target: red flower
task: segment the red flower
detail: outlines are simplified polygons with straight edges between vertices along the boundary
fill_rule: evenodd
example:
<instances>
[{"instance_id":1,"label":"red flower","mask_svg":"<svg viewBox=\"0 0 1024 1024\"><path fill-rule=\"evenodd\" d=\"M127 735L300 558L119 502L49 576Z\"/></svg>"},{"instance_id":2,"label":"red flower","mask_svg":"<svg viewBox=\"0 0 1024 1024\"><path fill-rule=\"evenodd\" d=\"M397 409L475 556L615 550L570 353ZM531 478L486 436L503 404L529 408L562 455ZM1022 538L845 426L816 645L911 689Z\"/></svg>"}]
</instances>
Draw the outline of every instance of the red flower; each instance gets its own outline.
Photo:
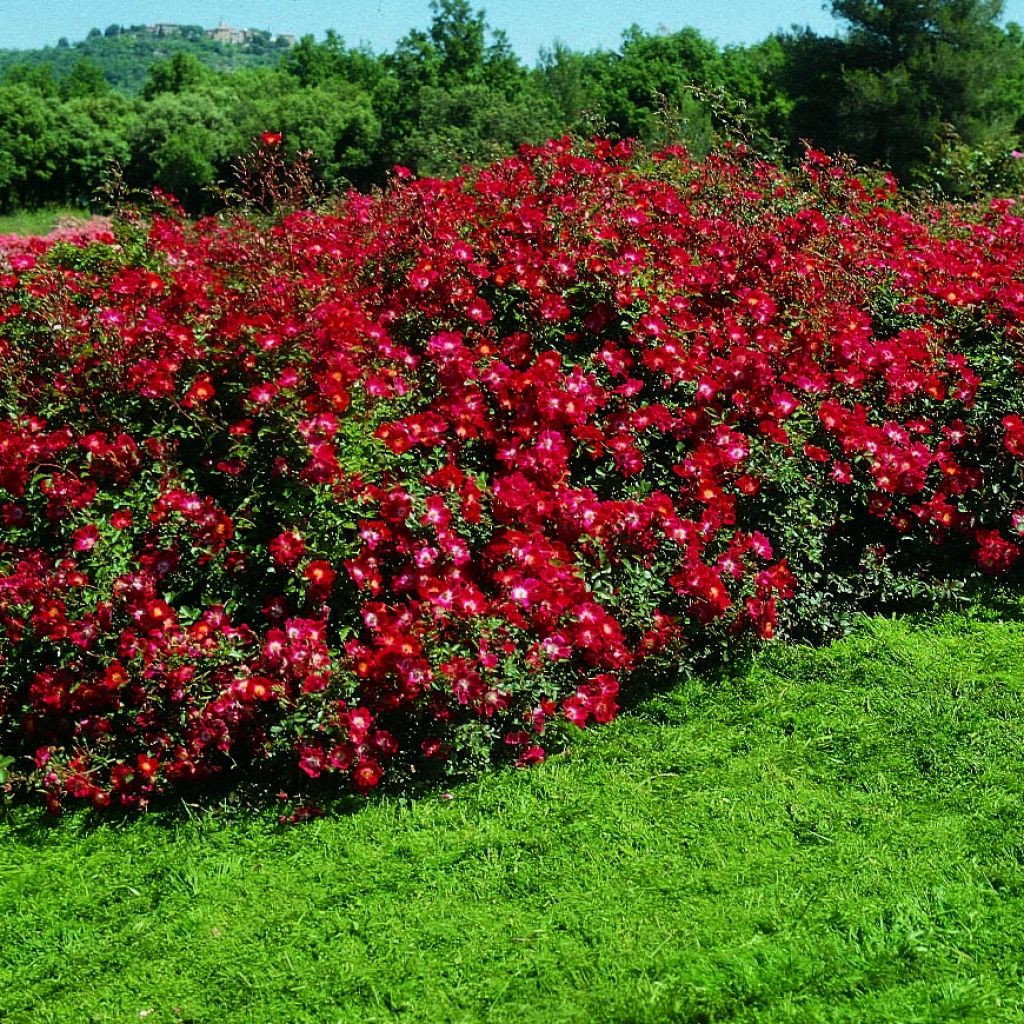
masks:
<instances>
[{"instance_id":1,"label":"red flower","mask_svg":"<svg viewBox=\"0 0 1024 1024\"><path fill-rule=\"evenodd\" d=\"M307 775L312 778L318 778L322 773L325 763L325 754L323 749L319 744L301 743L298 749L299 756L298 761L299 768Z\"/></svg>"},{"instance_id":2,"label":"red flower","mask_svg":"<svg viewBox=\"0 0 1024 1024\"><path fill-rule=\"evenodd\" d=\"M269 701L273 695L273 684L271 680L262 676L253 676L246 682L245 693L246 699L253 701Z\"/></svg>"},{"instance_id":3,"label":"red flower","mask_svg":"<svg viewBox=\"0 0 1024 1024\"><path fill-rule=\"evenodd\" d=\"M204 375L196 379L186 394L182 404L189 408L193 408L202 405L214 397L215 389L209 376Z\"/></svg>"},{"instance_id":4,"label":"red flower","mask_svg":"<svg viewBox=\"0 0 1024 1024\"><path fill-rule=\"evenodd\" d=\"M278 393L279 388L272 382L265 382L252 387L249 391L249 399L254 406L264 406L270 403Z\"/></svg>"},{"instance_id":5,"label":"red flower","mask_svg":"<svg viewBox=\"0 0 1024 1024\"><path fill-rule=\"evenodd\" d=\"M75 550L79 552L90 552L95 546L99 539L99 531L95 524L88 524L75 531L73 535L73 545Z\"/></svg>"},{"instance_id":6,"label":"red flower","mask_svg":"<svg viewBox=\"0 0 1024 1024\"><path fill-rule=\"evenodd\" d=\"M324 596L329 593L336 577L336 573L327 561L316 560L309 563L306 567L303 574L311 584L310 591Z\"/></svg>"},{"instance_id":7,"label":"red flower","mask_svg":"<svg viewBox=\"0 0 1024 1024\"><path fill-rule=\"evenodd\" d=\"M25 525L28 520L28 515L27 511L23 506L12 503L5 503L0 509L0 514L5 525L9 527L16 527Z\"/></svg>"},{"instance_id":8,"label":"red flower","mask_svg":"<svg viewBox=\"0 0 1024 1024\"><path fill-rule=\"evenodd\" d=\"M353 780L357 789L361 792L365 792L377 786L382 776L383 771L379 763L371 758L361 759L353 773Z\"/></svg>"},{"instance_id":9,"label":"red flower","mask_svg":"<svg viewBox=\"0 0 1024 1024\"><path fill-rule=\"evenodd\" d=\"M527 748L521 753L516 762L517 766L522 767L527 767L541 763L545 760L546 754L545 749L537 745L534 745Z\"/></svg>"},{"instance_id":10,"label":"red flower","mask_svg":"<svg viewBox=\"0 0 1024 1024\"><path fill-rule=\"evenodd\" d=\"M287 568L293 568L301 558L306 550L305 542L301 534L294 530L290 530L280 534L270 542L269 549L274 561L278 564Z\"/></svg>"},{"instance_id":11,"label":"red flower","mask_svg":"<svg viewBox=\"0 0 1024 1024\"><path fill-rule=\"evenodd\" d=\"M266 147L271 148L277 147L282 141L282 133L268 131L264 131L260 136L262 144Z\"/></svg>"},{"instance_id":12,"label":"red flower","mask_svg":"<svg viewBox=\"0 0 1024 1024\"><path fill-rule=\"evenodd\" d=\"M162 629L166 626L174 623L176 618L173 608L166 601L159 599L153 599L145 603L144 610L145 623L151 628Z\"/></svg>"}]
</instances>

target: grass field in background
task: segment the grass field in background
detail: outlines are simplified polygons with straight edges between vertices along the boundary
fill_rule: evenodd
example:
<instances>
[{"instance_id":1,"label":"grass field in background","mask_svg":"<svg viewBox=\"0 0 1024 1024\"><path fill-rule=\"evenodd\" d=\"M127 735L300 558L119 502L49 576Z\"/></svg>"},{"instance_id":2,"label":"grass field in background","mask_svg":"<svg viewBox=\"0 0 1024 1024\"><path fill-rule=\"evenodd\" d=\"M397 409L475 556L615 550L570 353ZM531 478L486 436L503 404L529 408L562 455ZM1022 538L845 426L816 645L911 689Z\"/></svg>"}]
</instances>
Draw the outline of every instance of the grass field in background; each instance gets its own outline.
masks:
<instances>
[{"instance_id":1,"label":"grass field in background","mask_svg":"<svg viewBox=\"0 0 1024 1024\"><path fill-rule=\"evenodd\" d=\"M5 1024L116 1022L231 1024L471 1022L652 1024L730 1022L1021 1022L1024 1010L1024 622L989 611L922 622L869 620L852 636L820 651L777 645L723 679L685 682L607 727L580 734L569 750L535 770L506 770L419 800L375 799L302 826L280 827L276 811L183 813L98 825L74 815L51 825L36 810L15 809L0 826L0 1015Z\"/></svg>"},{"instance_id":2,"label":"grass field in background","mask_svg":"<svg viewBox=\"0 0 1024 1024\"><path fill-rule=\"evenodd\" d=\"M58 222L70 219L87 220L90 216L89 211L73 207L60 206L62 207L47 207L36 210L24 211L0 216L0 235L45 235L57 226Z\"/></svg>"}]
</instances>

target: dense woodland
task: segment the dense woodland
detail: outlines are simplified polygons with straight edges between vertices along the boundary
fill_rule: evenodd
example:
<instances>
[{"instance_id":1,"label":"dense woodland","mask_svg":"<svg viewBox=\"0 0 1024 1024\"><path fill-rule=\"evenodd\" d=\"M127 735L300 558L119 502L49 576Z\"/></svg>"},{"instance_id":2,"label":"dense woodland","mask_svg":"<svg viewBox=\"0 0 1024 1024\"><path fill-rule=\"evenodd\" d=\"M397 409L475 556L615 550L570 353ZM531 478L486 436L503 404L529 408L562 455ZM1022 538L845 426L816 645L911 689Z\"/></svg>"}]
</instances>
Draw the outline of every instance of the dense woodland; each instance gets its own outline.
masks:
<instances>
[{"instance_id":1,"label":"dense woodland","mask_svg":"<svg viewBox=\"0 0 1024 1024\"><path fill-rule=\"evenodd\" d=\"M115 167L130 188L161 186L197 212L217 206L217 184L231 178L233 164L262 131L281 132L286 153L310 152L315 173L328 188L378 184L395 164L438 175L561 132L633 137L650 144L681 142L698 154L710 146L717 131L744 135L782 159L800 152L805 142L892 168L902 180L957 195L1017 188L1024 174L1018 148L1024 126L1024 31L1001 23L1002 0L832 0L843 30L833 37L796 29L748 46L719 47L692 28L652 35L633 27L616 50L581 52L556 42L529 68L468 0L435 0L430 26L412 31L386 53L350 47L334 32L321 42L308 35L292 47L270 38L242 47L212 42L197 30L162 40L117 25L91 32L88 40L41 50L0 52L0 211L55 203L94 204Z\"/></svg>"}]
</instances>

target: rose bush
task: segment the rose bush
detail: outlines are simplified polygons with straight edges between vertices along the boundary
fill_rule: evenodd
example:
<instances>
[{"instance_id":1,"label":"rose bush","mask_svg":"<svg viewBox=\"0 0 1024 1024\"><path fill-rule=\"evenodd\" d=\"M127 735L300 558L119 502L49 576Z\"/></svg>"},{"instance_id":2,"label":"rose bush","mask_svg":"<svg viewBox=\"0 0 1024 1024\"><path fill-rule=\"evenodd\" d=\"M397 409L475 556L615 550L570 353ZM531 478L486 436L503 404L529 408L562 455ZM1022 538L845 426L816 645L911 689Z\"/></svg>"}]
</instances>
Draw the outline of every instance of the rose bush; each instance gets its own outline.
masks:
<instances>
[{"instance_id":1,"label":"rose bush","mask_svg":"<svg viewBox=\"0 0 1024 1024\"><path fill-rule=\"evenodd\" d=\"M903 201L890 178L870 182L815 151L800 170L784 172L737 146L697 163L678 150L635 156L627 144L553 142L454 180L413 180L400 169L386 191L349 195L329 211L185 221L172 207L97 240L22 245L6 254L0 291L0 756L14 759L10 777L58 808L70 799L132 807L224 777L288 781L335 777L362 791L418 773L465 771L503 754L525 765L542 759L553 730L609 721L638 672L680 665L746 637L820 631L861 605L948 592L980 574L1013 572L1024 534L1022 351L1024 222L1009 199L983 208L919 208Z\"/></svg>"}]
</instances>

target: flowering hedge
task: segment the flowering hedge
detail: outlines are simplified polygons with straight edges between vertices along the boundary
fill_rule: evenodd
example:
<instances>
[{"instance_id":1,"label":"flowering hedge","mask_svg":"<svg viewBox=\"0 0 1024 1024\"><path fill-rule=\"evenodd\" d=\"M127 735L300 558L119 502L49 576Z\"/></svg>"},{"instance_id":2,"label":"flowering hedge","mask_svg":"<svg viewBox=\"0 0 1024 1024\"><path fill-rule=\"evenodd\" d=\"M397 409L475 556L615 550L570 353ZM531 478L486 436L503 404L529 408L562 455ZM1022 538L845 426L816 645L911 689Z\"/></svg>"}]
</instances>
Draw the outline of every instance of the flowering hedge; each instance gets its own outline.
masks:
<instances>
[{"instance_id":1,"label":"flowering hedge","mask_svg":"<svg viewBox=\"0 0 1024 1024\"><path fill-rule=\"evenodd\" d=\"M562 139L456 180L412 180L401 171L383 193L348 196L332 213L294 212L269 225L240 217L191 224L169 211L95 241L29 244L8 252L0 286L0 751L13 781L42 793L55 810L70 799L143 808L155 795L190 790L220 775L282 781L335 776L362 791L418 773L465 770L503 753L523 765L542 759L553 730L613 719L622 689L645 668L674 665L739 638L815 626L864 601L938 592L978 574L1013 570L1024 533L1022 349L1024 222L1008 200L978 210L916 209L903 203L889 179L870 184L814 151L800 171L783 172L737 147L698 163L675 151L639 158L624 144L577 147Z\"/></svg>"}]
</instances>

